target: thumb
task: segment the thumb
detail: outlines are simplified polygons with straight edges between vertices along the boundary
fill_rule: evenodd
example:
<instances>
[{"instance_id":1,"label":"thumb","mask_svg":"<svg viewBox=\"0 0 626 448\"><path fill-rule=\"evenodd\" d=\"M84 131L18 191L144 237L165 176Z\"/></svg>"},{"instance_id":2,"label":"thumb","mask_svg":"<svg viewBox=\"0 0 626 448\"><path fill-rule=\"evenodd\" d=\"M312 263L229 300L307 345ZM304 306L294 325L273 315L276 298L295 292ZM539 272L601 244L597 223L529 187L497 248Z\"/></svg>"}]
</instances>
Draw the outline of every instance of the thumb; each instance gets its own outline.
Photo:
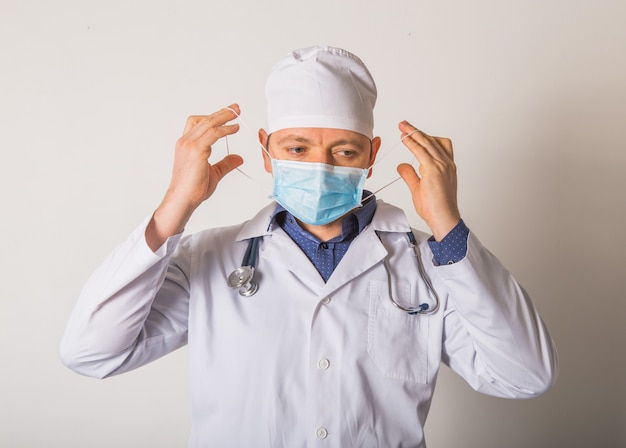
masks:
<instances>
[{"instance_id":1,"label":"thumb","mask_svg":"<svg viewBox=\"0 0 626 448\"><path fill-rule=\"evenodd\" d=\"M238 167L243 164L243 160L241 156L235 154L231 154L226 156L220 161L214 164L213 165L214 172L217 176L217 181L221 180L227 174Z\"/></svg>"},{"instance_id":2,"label":"thumb","mask_svg":"<svg viewBox=\"0 0 626 448\"><path fill-rule=\"evenodd\" d=\"M402 163L397 167L397 171L401 177L407 185L412 193L420 188L421 181L415 170L412 165L406 163Z\"/></svg>"}]
</instances>

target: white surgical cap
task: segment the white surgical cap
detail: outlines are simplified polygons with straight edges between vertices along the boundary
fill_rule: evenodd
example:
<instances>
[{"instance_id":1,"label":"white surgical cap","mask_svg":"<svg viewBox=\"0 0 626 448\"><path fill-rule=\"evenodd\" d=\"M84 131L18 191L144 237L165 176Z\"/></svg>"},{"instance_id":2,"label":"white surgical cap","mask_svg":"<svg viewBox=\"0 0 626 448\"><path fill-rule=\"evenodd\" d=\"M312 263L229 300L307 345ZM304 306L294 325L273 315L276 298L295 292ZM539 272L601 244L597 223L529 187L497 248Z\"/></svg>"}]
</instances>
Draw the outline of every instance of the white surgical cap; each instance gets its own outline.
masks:
<instances>
[{"instance_id":1,"label":"white surgical cap","mask_svg":"<svg viewBox=\"0 0 626 448\"><path fill-rule=\"evenodd\" d=\"M268 134L286 128L331 128L349 130L362 134L371 139L373 135L373 110L376 100L377 92L375 83L369 71L359 58L346 50L332 47L311 47L293 51L274 66L266 82L266 94L268 109Z\"/></svg>"}]
</instances>

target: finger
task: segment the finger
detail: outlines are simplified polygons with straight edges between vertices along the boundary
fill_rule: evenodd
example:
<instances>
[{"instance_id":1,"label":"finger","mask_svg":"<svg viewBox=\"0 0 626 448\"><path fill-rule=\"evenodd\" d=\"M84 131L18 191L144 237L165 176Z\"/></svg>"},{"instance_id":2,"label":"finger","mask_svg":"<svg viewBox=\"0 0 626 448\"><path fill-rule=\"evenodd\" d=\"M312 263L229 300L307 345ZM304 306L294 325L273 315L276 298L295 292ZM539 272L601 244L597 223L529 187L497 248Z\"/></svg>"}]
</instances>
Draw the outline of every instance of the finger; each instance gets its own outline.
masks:
<instances>
[{"instance_id":1,"label":"finger","mask_svg":"<svg viewBox=\"0 0 626 448\"><path fill-rule=\"evenodd\" d=\"M431 136L418 129L407 121L404 121L399 124L399 129L403 132L402 136L404 144L411 149L421 150L420 148L415 146L412 142L414 142L429 153L434 159L441 161L445 161L452 158L452 145L450 139Z\"/></svg>"},{"instance_id":2,"label":"finger","mask_svg":"<svg viewBox=\"0 0 626 448\"><path fill-rule=\"evenodd\" d=\"M404 120L399 123L398 127L403 134L403 135L412 133L413 132L418 131L418 129L406 120Z\"/></svg>"},{"instance_id":3,"label":"finger","mask_svg":"<svg viewBox=\"0 0 626 448\"><path fill-rule=\"evenodd\" d=\"M239 124L226 125L218 127L211 127L206 122L200 122L192 130L182 136L177 143L177 147L181 147L196 148L203 152L210 151L212 145L219 139L227 135L235 134L239 129Z\"/></svg>"},{"instance_id":4,"label":"finger","mask_svg":"<svg viewBox=\"0 0 626 448\"><path fill-rule=\"evenodd\" d=\"M236 117L237 105L233 105L236 109L232 109L225 108L211 115L207 116L193 117L195 122L192 128L183 136L186 140L191 141L202 139L204 144L208 143L210 145L225 135L229 135L239 130L239 124L226 125L226 123Z\"/></svg>"},{"instance_id":5,"label":"finger","mask_svg":"<svg viewBox=\"0 0 626 448\"><path fill-rule=\"evenodd\" d=\"M237 118L240 114L240 109L238 104L234 103L215 112L209 115L190 116L188 120L193 125L199 122L207 122L215 126L220 126L231 120Z\"/></svg>"},{"instance_id":6,"label":"finger","mask_svg":"<svg viewBox=\"0 0 626 448\"><path fill-rule=\"evenodd\" d=\"M183 136L184 141L193 142L199 145L205 147L213 144L222 137L236 133L240 128L239 124L225 125L216 127L212 126L207 122L200 122L188 133Z\"/></svg>"},{"instance_id":7,"label":"finger","mask_svg":"<svg viewBox=\"0 0 626 448\"><path fill-rule=\"evenodd\" d=\"M423 137L421 139L424 144L422 144L414 137L419 134L422 137L422 132L408 122L405 121L400 123L399 128L402 132L401 139L402 137L402 142L411 152L420 164L426 164L432 162L433 156L426 146Z\"/></svg>"},{"instance_id":8,"label":"finger","mask_svg":"<svg viewBox=\"0 0 626 448\"><path fill-rule=\"evenodd\" d=\"M209 144L212 144L219 139L225 136L235 134L240 128L239 124L232 124L230 125L225 125L217 127L207 127L199 130L198 134L198 138L207 140Z\"/></svg>"},{"instance_id":9,"label":"finger","mask_svg":"<svg viewBox=\"0 0 626 448\"><path fill-rule=\"evenodd\" d=\"M197 115L188 117L184 130L184 134L188 133L193 128L200 123L215 127L224 125L226 123L236 118L240 115L240 109L238 104L234 103L209 115Z\"/></svg>"},{"instance_id":10,"label":"finger","mask_svg":"<svg viewBox=\"0 0 626 448\"><path fill-rule=\"evenodd\" d=\"M424 146L433 157L434 158L442 162L449 162L451 158L451 154L447 150L442 144L442 138L432 136L422 133L423 138L425 139L425 143L419 143ZM416 139L420 138L417 135Z\"/></svg>"},{"instance_id":11,"label":"finger","mask_svg":"<svg viewBox=\"0 0 626 448\"><path fill-rule=\"evenodd\" d=\"M441 137L433 137L438 141L441 146L446 152L450 158L453 158L453 147L452 142L450 139Z\"/></svg>"}]
</instances>

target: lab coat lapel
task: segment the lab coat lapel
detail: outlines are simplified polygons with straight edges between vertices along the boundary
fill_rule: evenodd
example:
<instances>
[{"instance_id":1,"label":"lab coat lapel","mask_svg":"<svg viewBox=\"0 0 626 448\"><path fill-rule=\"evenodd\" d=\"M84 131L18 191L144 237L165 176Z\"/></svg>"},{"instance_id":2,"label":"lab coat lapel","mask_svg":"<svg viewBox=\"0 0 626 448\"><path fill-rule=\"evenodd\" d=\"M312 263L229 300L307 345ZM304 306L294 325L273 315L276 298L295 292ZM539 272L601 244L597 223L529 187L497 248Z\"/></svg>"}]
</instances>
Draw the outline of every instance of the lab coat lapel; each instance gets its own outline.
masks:
<instances>
[{"instance_id":1,"label":"lab coat lapel","mask_svg":"<svg viewBox=\"0 0 626 448\"><path fill-rule=\"evenodd\" d=\"M375 231L388 232L405 232L410 231L410 226L402 210L379 200L377 204L377 209L372 221L351 244L347 252L326 284L317 270L305 254L289 236L278 226L274 223L267 227L271 214L275 206L274 202L259 212L255 218L245 224L236 240L246 239L257 236L265 236L259 252L260 263L267 263L267 266L273 266L290 271L304 286L319 296L324 296L332 293L344 285L365 272L385 258L388 252L377 236Z\"/></svg>"},{"instance_id":2,"label":"lab coat lapel","mask_svg":"<svg viewBox=\"0 0 626 448\"><path fill-rule=\"evenodd\" d=\"M274 202L265 207L252 219L245 224L237 236L237 241L258 237L264 237L259 249L259 266L272 266L278 269L285 269L293 273L295 278L314 293L319 295L325 284L320 274L305 254L289 236L274 222L270 223L271 216L276 206Z\"/></svg>"},{"instance_id":3,"label":"lab coat lapel","mask_svg":"<svg viewBox=\"0 0 626 448\"><path fill-rule=\"evenodd\" d=\"M262 264L274 266L279 269L285 269L293 273L295 278L314 293L320 295L325 285L324 281L315 267L306 255L294 241L280 228L276 228L272 233L271 238L266 238L267 244L264 249L260 254Z\"/></svg>"},{"instance_id":4,"label":"lab coat lapel","mask_svg":"<svg viewBox=\"0 0 626 448\"><path fill-rule=\"evenodd\" d=\"M378 238L373 228L370 226L364 230L351 244L348 250L327 282L323 290L323 295L328 295L332 293L355 278L362 274L381 261L386 257L388 252Z\"/></svg>"},{"instance_id":5,"label":"lab coat lapel","mask_svg":"<svg viewBox=\"0 0 626 448\"><path fill-rule=\"evenodd\" d=\"M407 218L402 210L379 200L377 204L377 209L372 221L351 244L347 252L329 279L323 291L325 295L330 294L382 261L389 253L376 234L376 231L385 232L407 232L411 230Z\"/></svg>"}]
</instances>

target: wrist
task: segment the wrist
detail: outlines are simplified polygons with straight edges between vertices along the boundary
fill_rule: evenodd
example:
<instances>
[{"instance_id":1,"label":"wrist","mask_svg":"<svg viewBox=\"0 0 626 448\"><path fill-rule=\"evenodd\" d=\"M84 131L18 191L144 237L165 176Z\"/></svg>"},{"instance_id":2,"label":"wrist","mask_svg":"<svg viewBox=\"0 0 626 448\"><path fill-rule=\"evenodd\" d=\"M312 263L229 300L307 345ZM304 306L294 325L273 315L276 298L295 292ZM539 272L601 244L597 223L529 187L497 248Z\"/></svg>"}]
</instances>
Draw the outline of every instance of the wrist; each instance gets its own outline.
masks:
<instances>
[{"instance_id":1,"label":"wrist","mask_svg":"<svg viewBox=\"0 0 626 448\"><path fill-rule=\"evenodd\" d=\"M447 217L432 221L427 223L433 235L434 239L438 242L442 240L451 231L457 226L461 219L460 214L454 214Z\"/></svg>"},{"instance_id":2,"label":"wrist","mask_svg":"<svg viewBox=\"0 0 626 448\"><path fill-rule=\"evenodd\" d=\"M170 237L183 232L186 225L195 209L192 205L173 200L167 195L155 211L150 222L147 227L145 233L146 242L151 249L155 252Z\"/></svg>"}]
</instances>

